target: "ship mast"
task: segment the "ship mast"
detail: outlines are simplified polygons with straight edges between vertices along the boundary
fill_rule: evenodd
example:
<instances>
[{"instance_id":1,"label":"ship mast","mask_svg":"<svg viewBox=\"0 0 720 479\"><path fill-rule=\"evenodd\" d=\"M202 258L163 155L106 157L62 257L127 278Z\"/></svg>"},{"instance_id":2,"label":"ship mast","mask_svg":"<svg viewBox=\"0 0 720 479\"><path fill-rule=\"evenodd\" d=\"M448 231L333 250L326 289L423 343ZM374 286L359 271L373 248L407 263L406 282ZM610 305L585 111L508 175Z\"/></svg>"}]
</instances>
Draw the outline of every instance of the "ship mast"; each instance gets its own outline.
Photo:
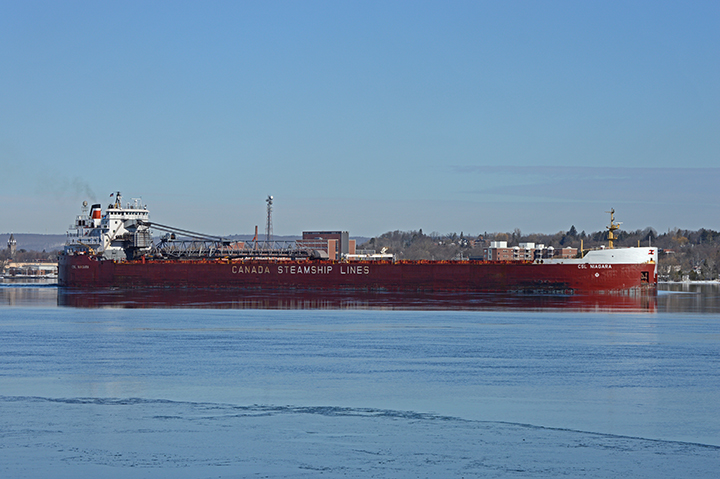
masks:
<instances>
[{"instance_id":1,"label":"ship mast","mask_svg":"<svg viewBox=\"0 0 720 479\"><path fill-rule=\"evenodd\" d=\"M611 210L605 213L610 213L611 217L611 221L610 225L606 227L609 230L608 237L609 248L612 249L614 248L614 240L616 240L619 238L613 233L618 230L622 222L618 223L614 223L614 208L611 208Z\"/></svg>"}]
</instances>

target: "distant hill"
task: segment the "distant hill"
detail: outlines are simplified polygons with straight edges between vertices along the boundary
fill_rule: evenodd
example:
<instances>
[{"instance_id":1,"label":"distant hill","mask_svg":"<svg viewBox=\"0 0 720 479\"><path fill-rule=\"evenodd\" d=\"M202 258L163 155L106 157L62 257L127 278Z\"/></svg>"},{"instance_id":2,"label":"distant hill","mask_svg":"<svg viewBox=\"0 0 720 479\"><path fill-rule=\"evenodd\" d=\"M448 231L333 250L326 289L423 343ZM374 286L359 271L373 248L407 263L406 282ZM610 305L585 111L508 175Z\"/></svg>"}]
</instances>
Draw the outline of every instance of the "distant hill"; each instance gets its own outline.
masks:
<instances>
[{"instance_id":1,"label":"distant hill","mask_svg":"<svg viewBox=\"0 0 720 479\"><path fill-rule=\"evenodd\" d=\"M36 251L44 251L49 252L62 250L66 241L66 234L56 235L13 233L13 236L16 241L17 246L17 250ZM5 250L11 233L0 234L0 249Z\"/></svg>"},{"instance_id":2,"label":"distant hill","mask_svg":"<svg viewBox=\"0 0 720 479\"><path fill-rule=\"evenodd\" d=\"M298 240L303 237L299 235L288 235L284 236L274 235L273 237L274 241L280 241L278 242L289 241L293 241ZM248 241L252 240L254 235L232 235L223 238L235 241ZM365 243L371 239L370 237L350 236L350 239L356 240L356 244L359 245ZM258 234L258 241L264 241L266 235L262 234Z\"/></svg>"},{"instance_id":3,"label":"distant hill","mask_svg":"<svg viewBox=\"0 0 720 479\"><path fill-rule=\"evenodd\" d=\"M36 251L40 252L43 251L49 252L62 250L66 240L66 235L53 235L14 233L13 234L17 244L17 250ZM254 235L232 235L224 238L237 241L251 241ZM301 238L301 236L282 236L276 235L273 237L275 241L294 241ZM0 250L6 249L10 233L4 233L0 235ZM356 240L359 245L369 240L369 238L361 237L351 237ZM264 240L264 235L259 235L259 240ZM161 235L155 234L156 239Z\"/></svg>"}]
</instances>

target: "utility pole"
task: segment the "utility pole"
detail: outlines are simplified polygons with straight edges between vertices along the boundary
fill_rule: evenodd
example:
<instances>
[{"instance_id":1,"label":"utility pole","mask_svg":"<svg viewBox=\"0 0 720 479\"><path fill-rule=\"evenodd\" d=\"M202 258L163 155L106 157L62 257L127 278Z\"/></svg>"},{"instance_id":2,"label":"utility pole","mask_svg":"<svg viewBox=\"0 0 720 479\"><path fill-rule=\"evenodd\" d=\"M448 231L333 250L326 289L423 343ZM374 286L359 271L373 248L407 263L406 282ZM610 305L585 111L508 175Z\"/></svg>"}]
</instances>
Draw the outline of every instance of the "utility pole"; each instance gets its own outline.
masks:
<instances>
[{"instance_id":1,"label":"utility pole","mask_svg":"<svg viewBox=\"0 0 720 479\"><path fill-rule=\"evenodd\" d=\"M266 240L268 243L272 241L273 232L272 225L272 214L273 196L269 196L266 200L267 204L267 215L266 236Z\"/></svg>"}]
</instances>

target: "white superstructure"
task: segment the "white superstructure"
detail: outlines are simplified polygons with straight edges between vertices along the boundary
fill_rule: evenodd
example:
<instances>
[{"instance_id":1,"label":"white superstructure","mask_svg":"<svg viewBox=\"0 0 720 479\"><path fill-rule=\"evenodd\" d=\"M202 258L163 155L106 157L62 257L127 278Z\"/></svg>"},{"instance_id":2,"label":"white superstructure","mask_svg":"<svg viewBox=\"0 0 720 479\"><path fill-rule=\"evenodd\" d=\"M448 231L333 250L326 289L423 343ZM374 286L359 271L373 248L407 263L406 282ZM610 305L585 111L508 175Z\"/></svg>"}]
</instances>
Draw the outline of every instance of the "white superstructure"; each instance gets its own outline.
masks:
<instances>
[{"instance_id":1,"label":"white superstructure","mask_svg":"<svg viewBox=\"0 0 720 479\"><path fill-rule=\"evenodd\" d=\"M140 256L149 251L152 245L152 238L149 227L146 223L149 221L149 212L139 198L134 198L132 202L122 206L122 195L118 191L115 195L115 202L109 205L103 216L100 204L93 204L88 215L88 202L83 202L82 213L76 217L75 223L68 231L65 252L76 253L85 251L109 259L122 260Z\"/></svg>"},{"instance_id":2,"label":"white superstructure","mask_svg":"<svg viewBox=\"0 0 720 479\"><path fill-rule=\"evenodd\" d=\"M611 249L607 248L591 250L586 253L582 258L574 258L552 259L544 260L545 263L556 264L574 264L572 263L585 264L591 263L600 264L639 264L653 262L657 265L658 256L658 252L657 248L651 247L631 247L627 248L615 248Z\"/></svg>"}]
</instances>

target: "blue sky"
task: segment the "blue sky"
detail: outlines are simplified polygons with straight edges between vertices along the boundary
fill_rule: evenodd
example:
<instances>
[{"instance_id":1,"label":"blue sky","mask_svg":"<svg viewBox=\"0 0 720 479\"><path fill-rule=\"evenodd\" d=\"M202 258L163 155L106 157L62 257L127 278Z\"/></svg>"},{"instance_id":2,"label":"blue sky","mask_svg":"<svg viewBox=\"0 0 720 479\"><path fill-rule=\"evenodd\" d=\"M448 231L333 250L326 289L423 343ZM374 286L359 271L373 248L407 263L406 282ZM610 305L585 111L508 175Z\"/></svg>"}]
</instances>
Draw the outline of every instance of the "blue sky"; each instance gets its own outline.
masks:
<instances>
[{"instance_id":1,"label":"blue sky","mask_svg":"<svg viewBox=\"0 0 720 479\"><path fill-rule=\"evenodd\" d=\"M374 236L392 229L476 233L519 230L526 233L605 229L610 207L626 229L720 228L720 2L423 2L419 1L265 2L73 2L0 0L0 232L64 233L84 199L107 203L111 192L121 190L125 198L142 197L156 222L217 234L248 233L265 222L265 197L274 195L274 232L284 236L317 229L349 230L353 235Z\"/></svg>"}]
</instances>

